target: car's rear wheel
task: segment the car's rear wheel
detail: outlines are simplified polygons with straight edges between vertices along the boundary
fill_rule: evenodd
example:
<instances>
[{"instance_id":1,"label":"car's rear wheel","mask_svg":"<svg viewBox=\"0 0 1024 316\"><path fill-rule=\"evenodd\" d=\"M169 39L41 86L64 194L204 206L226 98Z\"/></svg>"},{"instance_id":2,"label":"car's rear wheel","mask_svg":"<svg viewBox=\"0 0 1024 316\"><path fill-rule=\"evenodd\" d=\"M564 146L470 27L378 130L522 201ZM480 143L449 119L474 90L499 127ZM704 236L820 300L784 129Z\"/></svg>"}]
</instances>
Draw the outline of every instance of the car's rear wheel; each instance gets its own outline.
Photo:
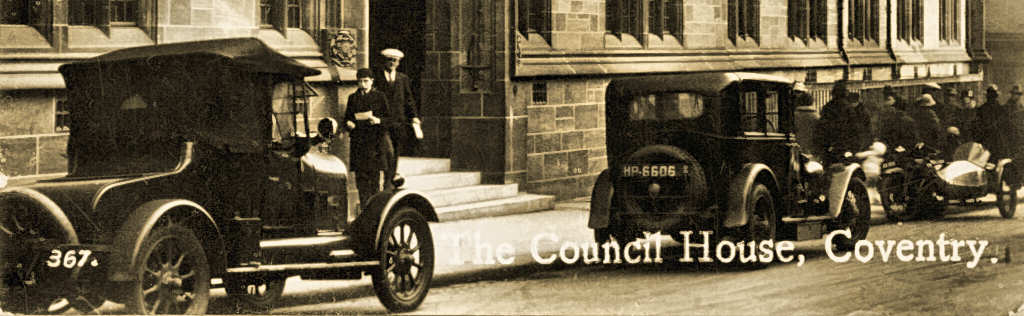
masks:
<instances>
[{"instance_id":1,"label":"car's rear wheel","mask_svg":"<svg viewBox=\"0 0 1024 316\"><path fill-rule=\"evenodd\" d=\"M887 219L891 222L901 222L909 219L909 211L907 205L908 197L906 193L904 175L902 174L888 174L882 176L878 189L880 196L882 205Z\"/></svg>"},{"instance_id":2,"label":"car's rear wheel","mask_svg":"<svg viewBox=\"0 0 1024 316\"><path fill-rule=\"evenodd\" d=\"M126 303L130 313L139 314L202 314L206 312L210 298L210 270L203 246L193 232L189 229L174 223L166 223L153 229L143 242L134 267L136 279L128 285Z\"/></svg>"},{"instance_id":3,"label":"car's rear wheel","mask_svg":"<svg viewBox=\"0 0 1024 316\"><path fill-rule=\"evenodd\" d=\"M0 213L0 265L3 269L0 284L0 309L7 312L35 314L50 313L63 313L72 306L69 300L52 291L39 289L35 272L24 270L30 267L33 256L30 245L34 242L45 240L54 241L58 243L69 243L68 236L62 233L55 219L22 201L12 199Z\"/></svg>"},{"instance_id":4,"label":"car's rear wheel","mask_svg":"<svg viewBox=\"0 0 1024 316\"><path fill-rule=\"evenodd\" d=\"M1008 183L1008 181L1000 174L999 185L996 193L997 203L997 207L1001 216L1008 219L1014 217L1018 203L1017 188Z\"/></svg>"},{"instance_id":5,"label":"car's rear wheel","mask_svg":"<svg viewBox=\"0 0 1024 316\"><path fill-rule=\"evenodd\" d=\"M431 232L428 223L422 214L414 208L405 206L399 209L388 217L381 231L378 247L378 257L380 261L378 268L372 271L372 284L379 300L390 312L404 312L416 309L426 297L432 279L434 264L434 250Z\"/></svg>"},{"instance_id":6,"label":"car's rear wheel","mask_svg":"<svg viewBox=\"0 0 1024 316\"><path fill-rule=\"evenodd\" d=\"M229 296L233 298L237 302L236 306L238 311L265 311L270 310L273 306L282 296L287 279L283 276L263 276L249 279L233 278L225 278L225 290Z\"/></svg>"},{"instance_id":7,"label":"car's rear wheel","mask_svg":"<svg viewBox=\"0 0 1024 316\"><path fill-rule=\"evenodd\" d=\"M836 247L841 250L848 250L853 249L857 241L865 239L870 228L870 220L871 206L865 182L859 178L853 178L848 185L847 190L844 195L844 199L838 220L839 220L841 228L848 228L852 237L848 238L842 235L837 235L833 241Z\"/></svg>"}]
</instances>

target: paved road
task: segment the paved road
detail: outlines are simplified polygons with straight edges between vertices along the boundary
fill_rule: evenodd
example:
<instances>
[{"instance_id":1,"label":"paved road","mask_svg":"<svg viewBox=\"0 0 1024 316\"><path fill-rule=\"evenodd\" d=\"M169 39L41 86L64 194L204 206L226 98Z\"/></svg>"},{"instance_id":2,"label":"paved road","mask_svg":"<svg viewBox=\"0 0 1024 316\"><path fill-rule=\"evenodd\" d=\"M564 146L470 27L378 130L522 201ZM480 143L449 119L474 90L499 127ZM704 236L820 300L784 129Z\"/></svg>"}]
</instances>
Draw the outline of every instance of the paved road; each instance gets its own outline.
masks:
<instances>
[{"instance_id":1,"label":"paved road","mask_svg":"<svg viewBox=\"0 0 1024 316\"><path fill-rule=\"evenodd\" d=\"M954 214L940 220L874 225L868 239L884 246L893 241L888 261L883 261L880 248L872 248L873 257L865 264L852 257L845 264L829 257L823 240L798 242L792 255L805 257L803 264L777 262L764 269L750 270L749 265L712 263L678 263L683 248L668 239L663 240L663 264L540 264L531 256L533 238L541 236L536 248L542 258L557 254L562 242L588 243L592 240L584 211L567 209L549 212L435 224L431 226L438 244L437 278L425 302L415 314L769 314L895 314L1004 315L1024 302L1024 216L1011 220L1002 219L994 208L956 208ZM342 314L387 312L372 294L367 277L356 282L289 280L283 300L270 313L281 314ZM951 258L952 246L944 244L942 256L936 248L934 261L916 261L918 248L900 253L912 262L901 262L897 255L900 240L936 240L970 240L977 251L983 239L988 242L974 268L967 268L974 258L966 242L958 248L959 262ZM505 242L515 253L511 264L472 264L477 244L496 249ZM234 313L220 290L211 306L211 313ZM116 312L120 306L108 303L103 312ZM454 265L456 256L466 262ZM860 253L866 255L869 247L864 246Z\"/></svg>"}]
</instances>

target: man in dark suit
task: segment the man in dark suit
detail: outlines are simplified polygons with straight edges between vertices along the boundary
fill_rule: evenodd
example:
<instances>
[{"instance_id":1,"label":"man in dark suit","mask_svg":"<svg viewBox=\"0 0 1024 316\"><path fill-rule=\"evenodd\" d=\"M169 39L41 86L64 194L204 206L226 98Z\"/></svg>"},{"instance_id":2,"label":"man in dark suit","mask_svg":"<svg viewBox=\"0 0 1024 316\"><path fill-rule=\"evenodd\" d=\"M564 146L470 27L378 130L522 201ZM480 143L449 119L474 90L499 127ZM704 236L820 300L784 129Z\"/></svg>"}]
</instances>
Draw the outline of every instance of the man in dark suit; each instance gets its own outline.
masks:
<instances>
[{"instance_id":1,"label":"man in dark suit","mask_svg":"<svg viewBox=\"0 0 1024 316\"><path fill-rule=\"evenodd\" d=\"M385 95L373 88L373 81L370 69L363 68L357 71L357 77L359 89L350 95L347 102L344 120L350 135L350 165L352 170L356 175L356 184L361 204L364 206L370 197L380 191L381 187L380 172L388 167L388 163L395 154L385 126L390 123L383 115L388 112L389 106Z\"/></svg>"},{"instance_id":2,"label":"man in dark suit","mask_svg":"<svg viewBox=\"0 0 1024 316\"><path fill-rule=\"evenodd\" d=\"M384 57L383 67L374 72L375 87L386 95L390 106L384 117L390 122L386 125L392 142L397 153L393 156L385 173L386 179L393 180L396 175L398 156L415 154L416 139L422 137L415 134L414 130L419 130L420 120L418 116L416 103L412 90L411 82L408 76L397 69L404 54L396 48L383 49L380 54Z\"/></svg>"}]
</instances>

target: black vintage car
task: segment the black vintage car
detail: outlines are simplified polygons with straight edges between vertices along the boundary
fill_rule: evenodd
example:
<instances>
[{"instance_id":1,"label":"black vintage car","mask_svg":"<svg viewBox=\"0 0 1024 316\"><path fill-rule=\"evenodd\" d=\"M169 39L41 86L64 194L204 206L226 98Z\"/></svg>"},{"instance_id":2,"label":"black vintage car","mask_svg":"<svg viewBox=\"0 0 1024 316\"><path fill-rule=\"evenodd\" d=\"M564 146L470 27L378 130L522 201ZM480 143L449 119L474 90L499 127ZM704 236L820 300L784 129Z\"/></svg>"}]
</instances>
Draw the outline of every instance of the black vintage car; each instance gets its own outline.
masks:
<instances>
[{"instance_id":1,"label":"black vintage car","mask_svg":"<svg viewBox=\"0 0 1024 316\"><path fill-rule=\"evenodd\" d=\"M787 78L751 73L695 73L622 78L611 80L606 91L606 137L609 168L598 176L592 194L589 227L595 230L595 241L603 243L612 239L622 242L637 238L644 232L665 232L680 240L680 231L712 231L709 242L724 240L744 241L789 240L820 238L826 232L850 228L850 234L837 236L834 242L839 247L852 247L856 240L865 238L869 229L870 205L864 175L853 152L826 168L802 153L794 134L793 82Z\"/></svg>"},{"instance_id":2,"label":"black vintage car","mask_svg":"<svg viewBox=\"0 0 1024 316\"><path fill-rule=\"evenodd\" d=\"M249 38L160 45L119 50L59 68L66 81L72 124L67 148L68 176L1 190L0 195L0 248L3 252L3 310L18 312L59 312L71 306L88 313L107 299L125 304L131 313L199 314L207 312L212 279L220 279L229 296L250 307L267 308L281 295L286 278L297 275L307 279L359 279L364 272L372 275L373 286L381 302L392 312L416 309L427 294L433 273L434 249L428 222L438 220L433 208L423 195L402 188L378 193L360 210L348 210L346 167L340 158L320 150L336 136L337 122L324 118L311 131L308 116L309 96L315 92L302 78L319 73Z\"/></svg>"}]
</instances>

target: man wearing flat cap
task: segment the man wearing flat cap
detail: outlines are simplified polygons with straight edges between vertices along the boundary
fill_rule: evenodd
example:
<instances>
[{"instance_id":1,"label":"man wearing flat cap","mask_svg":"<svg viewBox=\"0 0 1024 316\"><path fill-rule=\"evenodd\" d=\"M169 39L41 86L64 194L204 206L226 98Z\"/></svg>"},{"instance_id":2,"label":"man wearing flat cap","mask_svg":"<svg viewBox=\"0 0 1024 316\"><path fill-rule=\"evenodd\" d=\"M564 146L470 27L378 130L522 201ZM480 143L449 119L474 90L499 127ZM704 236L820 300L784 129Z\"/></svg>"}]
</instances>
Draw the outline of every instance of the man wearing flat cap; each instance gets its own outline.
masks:
<instances>
[{"instance_id":1,"label":"man wearing flat cap","mask_svg":"<svg viewBox=\"0 0 1024 316\"><path fill-rule=\"evenodd\" d=\"M993 84L987 87L986 92L986 101L977 109L978 119L977 140L992 153L993 157L1005 157L1007 138L1003 130L1006 119L1009 114L1005 107L999 102L1000 94L999 87Z\"/></svg>"},{"instance_id":2,"label":"man wearing flat cap","mask_svg":"<svg viewBox=\"0 0 1024 316\"><path fill-rule=\"evenodd\" d=\"M390 119L385 114L389 109L388 101L385 95L373 88L373 79L370 69L365 68L357 70L358 89L348 97L344 119L344 123L350 135L350 167L356 175L356 184L361 204L365 206L370 197L381 190L381 172L387 168L394 151L386 127L390 123Z\"/></svg>"},{"instance_id":3,"label":"man wearing flat cap","mask_svg":"<svg viewBox=\"0 0 1024 316\"><path fill-rule=\"evenodd\" d=\"M410 78L405 74L397 70L404 53L394 48L388 48L381 51L383 59L383 67L374 71L373 75L375 86L387 97L390 107L385 115L389 122L386 126L396 153L392 157L385 172L385 179L387 179L387 185L391 186L391 181L396 177L397 163L398 156L414 154L416 143L419 136L413 131L419 128L420 120L418 116L416 103L412 90Z\"/></svg>"}]
</instances>

